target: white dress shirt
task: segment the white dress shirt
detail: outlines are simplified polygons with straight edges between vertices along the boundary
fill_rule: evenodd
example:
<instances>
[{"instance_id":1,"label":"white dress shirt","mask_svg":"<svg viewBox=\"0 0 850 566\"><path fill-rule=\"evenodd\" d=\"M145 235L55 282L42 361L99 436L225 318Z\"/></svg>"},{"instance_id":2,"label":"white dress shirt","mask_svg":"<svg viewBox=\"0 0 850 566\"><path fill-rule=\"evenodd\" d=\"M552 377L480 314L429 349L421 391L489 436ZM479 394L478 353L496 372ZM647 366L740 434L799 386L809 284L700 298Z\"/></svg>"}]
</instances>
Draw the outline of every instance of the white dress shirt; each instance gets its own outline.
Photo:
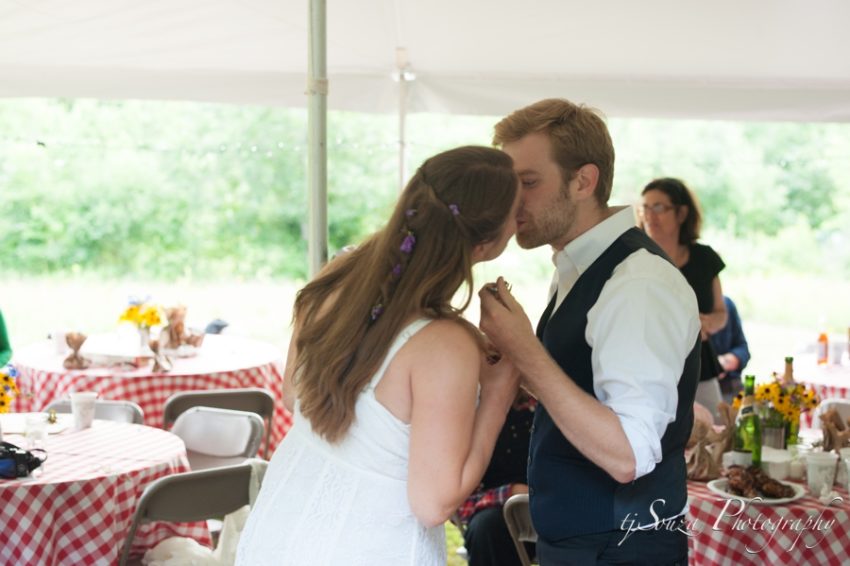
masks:
<instances>
[{"instance_id":1,"label":"white dress shirt","mask_svg":"<svg viewBox=\"0 0 850 566\"><path fill-rule=\"evenodd\" d=\"M591 348L594 391L597 398L617 415L633 450L636 463L635 478L648 474L662 458L661 439L668 425L675 420L678 397L677 387L687 357L694 345L701 328L695 294L678 269L663 258L642 249L631 254L615 268L589 313L584 337ZM578 278L622 233L635 226L633 213L628 206L623 208L578 237L553 256L557 272L557 309Z\"/></svg>"}]
</instances>

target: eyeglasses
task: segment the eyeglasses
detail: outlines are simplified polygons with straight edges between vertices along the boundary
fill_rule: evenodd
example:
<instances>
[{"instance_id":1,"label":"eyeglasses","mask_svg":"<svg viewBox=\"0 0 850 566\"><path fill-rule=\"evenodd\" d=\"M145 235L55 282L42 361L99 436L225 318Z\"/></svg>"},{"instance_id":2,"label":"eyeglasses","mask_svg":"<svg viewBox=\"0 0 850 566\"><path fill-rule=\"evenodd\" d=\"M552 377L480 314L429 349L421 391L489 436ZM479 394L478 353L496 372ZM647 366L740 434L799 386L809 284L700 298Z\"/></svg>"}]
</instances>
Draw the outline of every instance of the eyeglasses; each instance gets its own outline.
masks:
<instances>
[{"instance_id":1,"label":"eyeglasses","mask_svg":"<svg viewBox=\"0 0 850 566\"><path fill-rule=\"evenodd\" d=\"M656 215L660 215L666 212L675 208L675 206L661 203L657 203L652 205L638 205L638 211L642 216L646 216L650 212Z\"/></svg>"}]
</instances>

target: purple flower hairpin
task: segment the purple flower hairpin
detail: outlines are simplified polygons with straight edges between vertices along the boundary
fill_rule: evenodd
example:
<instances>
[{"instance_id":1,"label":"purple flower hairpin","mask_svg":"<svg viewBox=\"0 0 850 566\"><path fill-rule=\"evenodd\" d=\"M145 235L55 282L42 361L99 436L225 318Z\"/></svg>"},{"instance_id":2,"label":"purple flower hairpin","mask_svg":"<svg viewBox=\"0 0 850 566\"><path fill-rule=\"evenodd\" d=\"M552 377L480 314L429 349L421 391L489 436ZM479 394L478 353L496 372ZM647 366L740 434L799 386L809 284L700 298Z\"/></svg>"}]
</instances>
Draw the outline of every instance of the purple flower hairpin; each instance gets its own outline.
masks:
<instances>
[{"instance_id":1,"label":"purple flower hairpin","mask_svg":"<svg viewBox=\"0 0 850 566\"><path fill-rule=\"evenodd\" d=\"M458 206L455 204L449 204L448 207L454 216L458 216L460 213Z\"/></svg>"},{"instance_id":2,"label":"purple flower hairpin","mask_svg":"<svg viewBox=\"0 0 850 566\"><path fill-rule=\"evenodd\" d=\"M384 309L382 304L379 303L372 307L370 316L372 321L374 322L382 314Z\"/></svg>"},{"instance_id":3,"label":"purple flower hairpin","mask_svg":"<svg viewBox=\"0 0 850 566\"><path fill-rule=\"evenodd\" d=\"M412 252L416 242L415 235L411 232L409 230L400 247L400 251L406 254L410 254Z\"/></svg>"},{"instance_id":4,"label":"purple flower hairpin","mask_svg":"<svg viewBox=\"0 0 850 566\"><path fill-rule=\"evenodd\" d=\"M395 265L392 270L392 274L394 278L398 278L400 277L402 272L402 268L401 264L395 264Z\"/></svg>"},{"instance_id":5,"label":"purple flower hairpin","mask_svg":"<svg viewBox=\"0 0 850 566\"><path fill-rule=\"evenodd\" d=\"M415 210L417 209L410 208L405 211L405 216L407 217L411 217L415 215L417 211Z\"/></svg>"}]
</instances>

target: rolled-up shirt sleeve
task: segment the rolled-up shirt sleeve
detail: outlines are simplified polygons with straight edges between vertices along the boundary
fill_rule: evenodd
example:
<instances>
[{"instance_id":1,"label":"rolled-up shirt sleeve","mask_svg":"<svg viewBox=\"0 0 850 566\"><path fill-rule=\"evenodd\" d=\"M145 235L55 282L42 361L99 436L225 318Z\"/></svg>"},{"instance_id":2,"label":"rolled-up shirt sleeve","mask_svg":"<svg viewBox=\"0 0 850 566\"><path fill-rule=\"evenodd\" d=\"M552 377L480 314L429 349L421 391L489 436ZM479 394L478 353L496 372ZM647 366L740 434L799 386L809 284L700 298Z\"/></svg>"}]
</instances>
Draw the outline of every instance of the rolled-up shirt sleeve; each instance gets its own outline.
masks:
<instances>
[{"instance_id":1,"label":"rolled-up shirt sleeve","mask_svg":"<svg viewBox=\"0 0 850 566\"><path fill-rule=\"evenodd\" d=\"M682 374L685 360L696 342L700 326L696 299L692 289L674 266L662 258L641 250L633 254L619 265L603 288L598 300L588 314L586 338L592 349L592 365L594 376L594 392L599 400L617 415L634 453L636 463L635 478L648 474L662 458L661 440L668 425L675 420L678 400L677 386Z\"/></svg>"}]
</instances>

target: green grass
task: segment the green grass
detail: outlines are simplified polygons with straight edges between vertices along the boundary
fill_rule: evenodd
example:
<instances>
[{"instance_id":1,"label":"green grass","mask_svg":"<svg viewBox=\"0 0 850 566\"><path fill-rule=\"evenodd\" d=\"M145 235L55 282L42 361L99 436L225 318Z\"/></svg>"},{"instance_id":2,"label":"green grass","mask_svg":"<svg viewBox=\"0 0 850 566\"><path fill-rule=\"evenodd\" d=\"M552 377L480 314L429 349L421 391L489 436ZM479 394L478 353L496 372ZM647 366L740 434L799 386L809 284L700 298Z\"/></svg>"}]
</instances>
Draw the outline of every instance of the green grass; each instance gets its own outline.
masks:
<instances>
[{"instance_id":1,"label":"green grass","mask_svg":"<svg viewBox=\"0 0 850 566\"><path fill-rule=\"evenodd\" d=\"M463 545L463 537L458 528L454 524L447 522L445 526L447 543L448 555L447 566L465 566L467 562L455 554L456 548Z\"/></svg>"},{"instance_id":2,"label":"green grass","mask_svg":"<svg viewBox=\"0 0 850 566\"><path fill-rule=\"evenodd\" d=\"M207 281L179 280L171 282L118 281L89 274L68 278L46 277L8 277L0 283L0 307L4 315L13 349L44 338L54 330L76 330L88 334L108 332L117 328L117 318L125 306L129 295L151 295L154 300L166 305L182 303L188 306L187 323L202 328L213 318L222 318L232 323L229 331L269 341L285 350L289 338L292 301L303 281L283 280L245 281L231 280ZM830 332L833 339L846 341L850 315L850 281L830 280L788 275L767 278L756 275L723 278L724 291L735 299L741 314L752 354L751 369L758 375L781 370L784 356L797 353L813 342L822 328ZM495 262L476 267L476 286L502 275L513 284L513 292L522 303L531 320L535 321L544 308L552 270L548 250L519 251L513 246ZM478 320L478 298L474 295L466 316L474 323Z\"/></svg>"}]
</instances>

